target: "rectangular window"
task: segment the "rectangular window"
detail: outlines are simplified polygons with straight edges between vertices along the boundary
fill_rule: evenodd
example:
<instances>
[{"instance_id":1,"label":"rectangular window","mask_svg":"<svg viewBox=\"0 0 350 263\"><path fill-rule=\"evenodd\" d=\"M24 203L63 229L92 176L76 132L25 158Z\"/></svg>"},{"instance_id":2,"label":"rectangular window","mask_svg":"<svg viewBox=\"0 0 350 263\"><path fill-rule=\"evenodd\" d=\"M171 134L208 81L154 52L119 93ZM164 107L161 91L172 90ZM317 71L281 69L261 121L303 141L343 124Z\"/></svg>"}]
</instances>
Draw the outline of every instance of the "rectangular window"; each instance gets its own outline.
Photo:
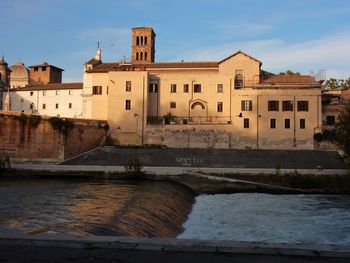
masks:
<instances>
[{"instance_id":1,"label":"rectangular window","mask_svg":"<svg viewBox=\"0 0 350 263\"><path fill-rule=\"evenodd\" d=\"M252 111L252 101L250 100L242 100L241 103L241 110L244 111Z\"/></svg>"},{"instance_id":2,"label":"rectangular window","mask_svg":"<svg viewBox=\"0 0 350 263\"><path fill-rule=\"evenodd\" d=\"M150 84L149 87L149 92L152 93L157 93L158 91L158 84Z\"/></svg>"},{"instance_id":3,"label":"rectangular window","mask_svg":"<svg viewBox=\"0 0 350 263\"><path fill-rule=\"evenodd\" d=\"M308 101L299 101L297 102L298 110L299 111L308 111Z\"/></svg>"},{"instance_id":4,"label":"rectangular window","mask_svg":"<svg viewBox=\"0 0 350 263\"><path fill-rule=\"evenodd\" d=\"M58 109L59 108L59 104L57 103L56 102L55 108Z\"/></svg>"},{"instance_id":5,"label":"rectangular window","mask_svg":"<svg viewBox=\"0 0 350 263\"><path fill-rule=\"evenodd\" d=\"M290 119L285 119L285 129L290 129Z\"/></svg>"},{"instance_id":6,"label":"rectangular window","mask_svg":"<svg viewBox=\"0 0 350 263\"><path fill-rule=\"evenodd\" d=\"M276 127L276 119L270 119L270 127L271 129L275 129Z\"/></svg>"},{"instance_id":7,"label":"rectangular window","mask_svg":"<svg viewBox=\"0 0 350 263\"><path fill-rule=\"evenodd\" d=\"M69 90L68 94L69 92L69 95L72 95L72 90Z\"/></svg>"},{"instance_id":8,"label":"rectangular window","mask_svg":"<svg viewBox=\"0 0 350 263\"><path fill-rule=\"evenodd\" d=\"M30 92L30 96L33 96L34 94L34 92Z\"/></svg>"},{"instance_id":9,"label":"rectangular window","mask_svg":"<svg viewBox=\"0 0 350 263\"><path fill-rule=\"evenodd\" d=\"M176 102L170 102L170 108L176 108Z\"/></svg>"},{"instance_id":10,"label":"rectangular window","mask_svg":"<svg viewBox=\"0 0 350 263\"><path fill-rule=\"evenodd\" d=\"M217 112L223 112L223 102L217 102Z\"/></svg>"},{"instance_id":11,"label":"rectangular window","mask_svg":"<svg viewBox=\"0 0 350 263\"><path fill-rule=\"evenodd\" d=\"M46 96L46 91L42 91L42 95L45 96Z\"/></svg>"},{"instance_id":12,"label":"rectangular window","mask_svg":"<svg viewBox=\"0 0 350 263\"><path fill-rule=\"evenodd\" d=\"M42 67L42 71L46 71L46 67Z\"/></svg>"},{"instance_id":13,"label":"rectangular window","mask_svg":"<svg viewBox=\"0 0 350 263\"><path fill-rule=\"evenodd\" d=\"M170 91L172 93L176 93L176 84L171 84Z\"/></svg>"},{"instance_id":14,"label":"rectangular window","mask_svg":"<svg viewBox=\"0 0 350 263\"><path fill-rule=\"evenodd\" d=\"M249 118L244 118L244 122L243 127L245 128L249 128Z\"/></svg>"},{"instance_id":15,"label":"rectangular window","mask_svg":"<svg viewBox=\"0 0 350 263\"><path fill-rule=\"evenodd\" d=\"M125 103L125 110L131 110L131 100L126 100Z\"/></svg>"},{"instance_id":16,"label":"rectangular window","mask_svg":"<svg viewBox=\"0 0 350 263\"><path fill-rule=\"evenodd\" d=\"M335 116L327 116L326 119L326 124L329 125L334 125L335 123Z\"/></svg>"},{"instance_id":17,"label":"rectangular window","mask_svg":"<svg viewBox=\"0 0 350 263\"><path fill-rule=\"evenodd\" d=\"M200 93L201 91L201 84L194 84L194 92L196 93Z\"/></svg>"},{"instance_id":18,"label":"rectangular window","mask_svg":"<svg viewBox=\"0 0 350 263\"><path fill-rule=\"evenodd\" d=\"M46 104L42 104L42 109L46 109Z\"/></svg>"},{"instance_id":19,"label":"rectangular window","mask_svg":"<svg viewBox=\"0 0 350 263\"><path fill-rule=\"evenodd\" d=\"M72 107L72 103L69 103L69 109L73 108Z\"/></svg>"},{"instance_id":20,"label":"rectangular window","mask_svg":"<svg viewBox=\"0 0 350 263\"><path fill-rule=\"evenodd\" d=\"M305 129L305 119L300 119L300 129Z\"/></svg>"},{"instance_id":21,"label":"rectangular window","mask_svg":"<svg viewBox=\"0 0 350 263\"><path fill-rule=\"evenodd\" d=\"M37 72L38 71L38 67L34 67L34 71Z\"/></svg>"},{"instance_id":22,"label":"rectangular window","mask_svg":"<svg viewBox=\"0 0 350 263\"><path fill-rule=\"evenodd\" d=\"M223 84L217 84L217 93L223 93Z\"/></svg>"},{"instance_id":23,"label":"rectangular window","mask_svg":"<svg viewBox=\"0 0 350 263\"><path fill-rule=\"evenodd\" d=\"M102 95L102 86L93 86L93 95Z\"/></svg>"},{"instance_id":24,"label":"rectangular window","mask_svg":"<svg viewBox=\"0 0 350 263\"><path fill-rule=\"evenodd\" d=\"M55 94L58 95L59 95L59 91L57 89Z\"/></svg>"},{"instance_id":25,"label":"rectangular window","mask_svg":"<svg viewBox=\"0 0 350 263\"><path fill-rule=\"evenodd\" d=\"M125 85L126 91L127 92L131 92L131 85L132 85L131 81L126 81L126 87Z\"/></svg>"},{"instance_id":26,"label":"rectangular window","mask_svg":"<svg viewBox=\"0 0 350 263\"><path fill-rule=\"evenodd\" d=\"M279 111L279 101L273 100L269 100L268 103L268 111Z\"/></svg>"},{"instance_id":27,"label":"rectangular window","mask_svg":"<svg viewBox=\"0 0 350 263\"><path fill-rule=\"evenodd\" d=\"M283 102L282 100L282 111L293 111L293 101L288 100L284 100Z\"/></svg>"},{"instance_id":28,"label":"rectangular window","mask_svg":"<svg viewBox=\"0 0 350 263\"><path fill-rule=\"evenodd\" d=\"M184 93L188 93L189 91L189 84L184 84L183 87L183 91Z\"/></svg>"}]
</instances>

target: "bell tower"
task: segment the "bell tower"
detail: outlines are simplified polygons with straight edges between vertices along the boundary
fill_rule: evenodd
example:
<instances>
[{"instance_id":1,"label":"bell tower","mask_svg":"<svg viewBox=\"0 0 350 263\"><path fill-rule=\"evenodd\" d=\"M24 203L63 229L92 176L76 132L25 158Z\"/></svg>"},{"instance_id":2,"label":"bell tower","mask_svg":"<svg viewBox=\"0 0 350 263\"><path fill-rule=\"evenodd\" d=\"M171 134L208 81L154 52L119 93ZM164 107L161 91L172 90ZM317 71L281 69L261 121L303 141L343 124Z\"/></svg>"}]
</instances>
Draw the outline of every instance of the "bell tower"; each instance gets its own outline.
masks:
<instances>
[{"instance_id":1,"label":"bell tower","mask_svg":"<svg viewBox=\"0 0 350 263\"><path fill-rule=\"evenodd\" d=\"M155 56L155 37L156 35L151 27L138 27L136 28L132 28L132 64L149 64L154 62Z\"/></svg>"}]
</instances>

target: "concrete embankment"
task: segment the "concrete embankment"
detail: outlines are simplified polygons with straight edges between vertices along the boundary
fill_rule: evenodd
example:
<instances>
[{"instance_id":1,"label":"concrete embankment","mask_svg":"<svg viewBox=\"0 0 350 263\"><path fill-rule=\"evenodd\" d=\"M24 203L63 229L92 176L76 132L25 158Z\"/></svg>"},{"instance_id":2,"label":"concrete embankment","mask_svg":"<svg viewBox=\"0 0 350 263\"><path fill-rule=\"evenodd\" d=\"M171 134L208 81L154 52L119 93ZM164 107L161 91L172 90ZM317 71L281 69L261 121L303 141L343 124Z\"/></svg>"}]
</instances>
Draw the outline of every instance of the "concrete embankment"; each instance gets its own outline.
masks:
<instances>
[{"instance_id":1,"label":"concrete embankment","mask_svg":"<svg viewBox=\"0 0 350 263\"><path fill-rule=\"evenodd\" d=\"M125 168L121 166L67 165L29 164L13 164L13 170L7 175L44 177L48 176L61 177L95 178L104 179L119 179L123 180L134 179L141 179L176 182L190 188L197 193L224 193L247 192L286 193L306 193L310 192L315 193L347 193L347 189L340 191L337 188L333 189L306 189L301 190L299 187L291 187L287 185L270 183L268 176L283 178L283 175L288 175L296 173L298 175L304 175L312 178L331 177L347 178L348 170L344 169L279 169L276 176L276 169L238 168L217 168L155 167L144 167L142 175L134 176L125 172ZM253 176L260 178L257 182L248 178ZM267 179L265 181L264 175ZM234 178L235 176L240 178Z\"/></svg>"},{"instance_id":2,"label":"concrete embankment","mask_svg":"<svg viewBox=\"0 0 350 263\"><path fill-rule=\"evenodd\" d=\"M218 241L183 240L175 239L143 238L117 237L108 237L100 236L79 238L56 236L39 236L33 237L21 235L15 236L0 236L0 262L43 262L47 263L54 262L146 262L165 262L169 263L176 262L222 262L253 263L258 262L281 263L307 262L322 263L330 262L337 263L350 262L350 246L319 245L280 244L249 242Z\"/></svg>"}]
</instances>

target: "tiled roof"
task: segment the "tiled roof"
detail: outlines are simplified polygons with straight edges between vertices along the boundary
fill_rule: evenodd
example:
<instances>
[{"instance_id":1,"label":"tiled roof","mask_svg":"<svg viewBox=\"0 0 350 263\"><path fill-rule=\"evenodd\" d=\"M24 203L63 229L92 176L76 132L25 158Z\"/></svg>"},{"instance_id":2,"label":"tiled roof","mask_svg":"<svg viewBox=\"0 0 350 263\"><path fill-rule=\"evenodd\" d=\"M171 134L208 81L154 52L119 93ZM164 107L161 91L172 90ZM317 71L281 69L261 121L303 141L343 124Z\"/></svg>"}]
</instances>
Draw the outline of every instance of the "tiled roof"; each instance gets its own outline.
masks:
<instances>
[{"instance_id":1,"label":"tiled roof","mask_svg":"<svg viewBox=\"0 0 350 263\"><path fill-rule=\"evenodd\" d=\"M261 80L261 84L273 84L278 85L278 84L282 85L286 84L302 85L306 84L307 85L320 85L320 83L319 82L315 80L315 78L309 75L274 75L262 81Z\"/></svg>"},{"instance_id":2,"label":"tiled roof","mask_svg":"<svg viewBox=\"0 0 350 263\"><path fill-rule=\"evenodd\" d=\"M31 85L24 87L13 89L10 90L12 91L26 91L45 90L65 90L78 89L82 89L83 87L83 83L53 83L55 84L39 85Z\"/></svg>"},{"instance_id":3,"label":"tiled roof","mask_svg":"<svg viewBox=\"0 0 350 263\"><path fill-rule=\"evenodd\" d=\"M218 68L219 64L218 62L161 62L157 63L154 63L146 65L147 68L209 68Z\"/></svg>"},{"instance_id":4,"label":"tiled roof","mask_svg":"<svg viewBox=\"0 0 350 263\"><path fill-rule=\"evenodd\" d=\"M64 69L62 69L56 66L51 65L46 62L42 62L44 63L40 64L29 66L29 68L40 67L51 67L56 68L62 71L64 71Z\"/></svg>"},{"instance_id":5,"label":"tiled roof","mask_svg":"<svg viewBox=\"0 0 350 263\"><path fill-rule=\"evenodd\" d=\"M251 56L240 50L239 51L224 59L219 62L220 63L221 63L239 54L242 54L248 57L253 60L254 60L260 64L261 66L262 62L259 60L258 60L255 58Z\"/></svg>"}]
</instances>

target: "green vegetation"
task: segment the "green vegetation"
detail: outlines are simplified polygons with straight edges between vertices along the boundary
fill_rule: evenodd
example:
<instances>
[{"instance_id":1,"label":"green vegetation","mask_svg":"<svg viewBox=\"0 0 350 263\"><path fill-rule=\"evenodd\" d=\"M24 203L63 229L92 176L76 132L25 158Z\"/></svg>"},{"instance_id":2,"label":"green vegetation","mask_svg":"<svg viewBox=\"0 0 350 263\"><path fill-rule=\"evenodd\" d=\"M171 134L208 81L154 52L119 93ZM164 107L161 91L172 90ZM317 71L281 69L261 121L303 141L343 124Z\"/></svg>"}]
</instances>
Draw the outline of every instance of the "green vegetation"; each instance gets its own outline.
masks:
<instances>
[{"instance_id":1,"label":"green vegetation","mask_svg":"<svg viewBox=\"0 0 350 263\"><path fill-rule=\"evenodd\" d=\"M0 155L0 175L2 175L4 171L5 171L11 168L11 166L10 157L7 155Z\"/></svg>"},{"instance_id":2,"label":"green vegetation","mask_svg":"<svg viewBox=\"0 0 350 263\"><path fill-rule=\"evenodd\" d=\"M344 152L346 159L349 159L350 155L350 102L346 107L345 111L341 114L340 115L337 122L336 122L334 130L335 136L334 140L337 144Z\"/></svg>"},{"instance_id":3,"label":"green vegetation","mask_svg":"<svg viewBox=\"0 0 350 263\"><path fill-rule=\"evenodd\" d=\"M41 120L41 116L39 115L30 115L28 118L28 124L33 127L38 127L39 123L40 125Z\"/></svg>"},{"instance_id":4,"label":"green vegetation","mask_svg":"<svg viewBox=\"0 0 350 263\"><path fill-rule=\"evenodd\" d=\"M135 155L126 163L124 167L126 172L129 174L135 175L139 175L142 174L143 165L141 161L137 155Z\"/></svg>"},{"instance_id":5,"label":"green vegetation","mask_svg":"<svg viewBox=\"0 0 350 263\"><path fill-rule=\"evenodd\" d=\"M71 122L63 118L57 117L52 117L48 119L49 124L50 123L54 130L58 130L61 131L64 127L65 129L70 128L74 125Z\"/></svg>"},{"instance_id":6,"label":"green vegetation","mask_svg":"<svg viewBox=\"0 0 350 263\"><path fill-rule=\"evenodd\" d=\"M337 79L331 78L328 80L327 81L327 86L331 89L342 89L342 90L350 88L350 76L349 78L344 80L345 79Z\"/></svg>"},{"instance_id":7,"label":"green vegetation","mask_svg":"<svg viewBox=\"0 0 350 263\"><path fill-rule=\"evenodd\" d=\"M301 75L300 72L293 72L292 70L288 70L285 72L280 72L279 75Z\"/></svg>"}]
</instances>

